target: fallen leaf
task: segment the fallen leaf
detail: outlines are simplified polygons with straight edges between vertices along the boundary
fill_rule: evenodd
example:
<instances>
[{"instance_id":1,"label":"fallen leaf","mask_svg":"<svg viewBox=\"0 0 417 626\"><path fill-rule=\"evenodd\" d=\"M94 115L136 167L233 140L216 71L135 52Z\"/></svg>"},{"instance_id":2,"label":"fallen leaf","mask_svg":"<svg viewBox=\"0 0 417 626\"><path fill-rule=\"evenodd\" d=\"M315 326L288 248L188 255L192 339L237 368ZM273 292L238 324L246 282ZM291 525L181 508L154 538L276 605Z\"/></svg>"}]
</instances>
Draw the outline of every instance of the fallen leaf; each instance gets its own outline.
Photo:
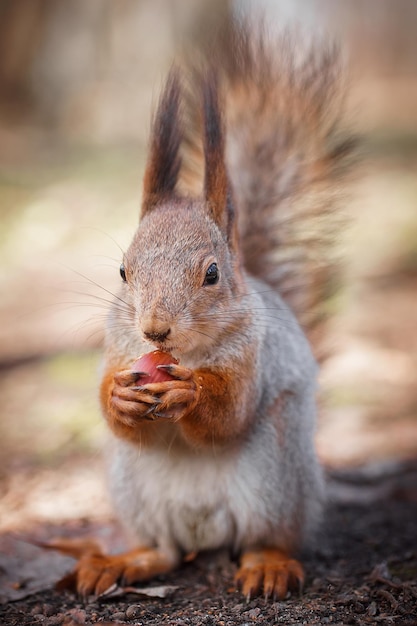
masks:
<instances>
[{"instance_id":1,"label":"fallen leaf","mask_svg":"<svg viewBox=\"0 0 417 626\"><path fill-rule=\"evenodd\" d=\"M174 594L179 587L172 585L165 585L149 587L140 587L126 586L124 587L116 585L112 585L109 589L98 597L99 599L116 598L130 594L132 594L143 597L158 598L165 598Z\"/></svg>"},{"instance_id":2,"label":"fallen leaf","mask_svg":"<svg viewBox=\"0 0 417 626\"><path fill-rule=\"evenodd\" d=\"M3 536L0 547L0 604L11 602L23 599L41 591L53 588L55 583L64 573L70 569L73 561L59 553L49 553L30 541L22 540L9 536Z\"/></svg>"}]
</instances>

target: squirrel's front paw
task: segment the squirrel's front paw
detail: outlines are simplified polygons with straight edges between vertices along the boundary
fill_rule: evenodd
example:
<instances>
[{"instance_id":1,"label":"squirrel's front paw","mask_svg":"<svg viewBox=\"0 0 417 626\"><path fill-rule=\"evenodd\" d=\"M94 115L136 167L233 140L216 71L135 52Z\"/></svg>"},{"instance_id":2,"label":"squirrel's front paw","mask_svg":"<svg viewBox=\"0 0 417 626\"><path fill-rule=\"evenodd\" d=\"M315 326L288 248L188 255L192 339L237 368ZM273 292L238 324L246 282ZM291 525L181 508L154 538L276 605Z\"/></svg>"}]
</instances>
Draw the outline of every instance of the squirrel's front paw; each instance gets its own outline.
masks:
<instances>
[{"instance_id":1,"label":"squirrel's front paw","mask_svg":"<svg viewBox=\"0 0 417 626\"><path fill-rule=\"evenodd\" d=\"M149 407L146 417L153 419L171 419L178 420L191 411L197 405L200 395L201 388L199 384L198 379L193 371L180 365L171 364L169 365L161 365L157 368L162 369L168 373L172 378L172 380L146 384L140 386L132 387L132 391L136 391L144 402L148 397Z\"/></svg>"},{"instance_id":2,"label":"squirrel's front paw","mask_svg":"<svg viewBox=\"0 0 417 626\"><path fill-rule=\"evenodd\" d=\"M143 388L137 385L141 373L133 372L130 370L122 370L115 373L112 382L108 399L108 406L109 412L116 421L126 426L135 427L138 421L153 419L151 412L155 411L160 402L159 398L143 391Z\"/></svg>"},{"instance_id":3,"label":"squirrel's front paw","mask_svg":"<svg viewBox=\"0 0 417 626\"><path fill-rule=\"evenodd\" d=\"M198 377L192 370L179 365L172 364L157 366L170 374L171 380L146 384L147 374L128 370L121 370L114 373L109 373L104 379L102 385L102 397L109 423L124 432L135 430L142 424L160 420L179 420L196 406L199 400L201 389Z\"/></svg>"}]
</instances>

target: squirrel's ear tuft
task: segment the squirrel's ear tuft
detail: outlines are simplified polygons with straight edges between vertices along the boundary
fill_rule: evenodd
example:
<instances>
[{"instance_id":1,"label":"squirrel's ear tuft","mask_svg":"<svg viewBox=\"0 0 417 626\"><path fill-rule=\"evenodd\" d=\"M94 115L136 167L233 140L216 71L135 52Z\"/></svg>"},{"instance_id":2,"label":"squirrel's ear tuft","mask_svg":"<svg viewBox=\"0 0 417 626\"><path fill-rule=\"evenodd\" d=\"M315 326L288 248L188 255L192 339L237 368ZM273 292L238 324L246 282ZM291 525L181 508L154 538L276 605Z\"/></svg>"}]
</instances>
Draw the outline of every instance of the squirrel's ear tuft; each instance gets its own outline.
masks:
<instances>
[{"instance_id":1,"label":"squirrel's ear tuft","mask_svg":"<svg viewBox=\"0 0 417 626\"><path fill-rule=\"evenodd\" d=\"M181 164L179 150L182 137L180 110L181 88L179 70L174 66L170 71L156 111L152 126L148 160L144 177L142 211L142 216L159 202L165 198L175 193L175 189Z\"/></svg>"},{"instance_id":2,"label":"squirrel's ear tuft","mask_svg":"<svg viewBox=\"0 0 417 626\"><path fill-rule=\"evenodd\" d=\"M221 229L230 238L234 219L233 210L233 203L225 162L225 136L223 118L219 99L217 75L213 71L208 71L203 80L204 135L205 178L204 185L205 198L208 204L211 216Z\"/></svg>"}]
</instances>

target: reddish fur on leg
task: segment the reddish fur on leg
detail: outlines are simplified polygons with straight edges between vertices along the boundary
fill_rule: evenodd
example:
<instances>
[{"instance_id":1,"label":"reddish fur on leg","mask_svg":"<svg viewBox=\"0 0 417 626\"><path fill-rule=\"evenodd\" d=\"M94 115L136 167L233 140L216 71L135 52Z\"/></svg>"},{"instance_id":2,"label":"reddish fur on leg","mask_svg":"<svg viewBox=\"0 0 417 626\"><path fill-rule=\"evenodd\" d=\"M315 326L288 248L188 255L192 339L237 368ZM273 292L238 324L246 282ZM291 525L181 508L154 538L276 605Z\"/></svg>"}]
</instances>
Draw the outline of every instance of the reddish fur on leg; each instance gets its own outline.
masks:
<instances>
[{"instance_id":1,"label":"reddish fur on leg","mask_svg":"<svg viewBox=\"0 0 417 626\"><path fill-rule=\"evenodd\" d=\"M121 580L124 584L130 584L134 582L148 580L158 575L171 571L177 564L176 559L156 549L144 548L138 548L119 555L109 555L94 553L88 553L81 557L76 567L76 587L79 594L85 597L93 594L97 596L101 595L114 584Z\"/></svg>"},{"instance_id":2,"label":"reddish fur on leg","mask_svg":"<svg viewBox=\"0 0 417 626\"><path fill-rule=\"evenodd\" d=\"M299 589L303 586L305 577L303 568L300 562L295 559L291 558L288 554L281 550L273 548L262 549L245 552L242 557L240 567L235 577L236 582L240 585L244 595L249 598L259 594L263 590L265 597L277 598L281 600L285 598L290 589Z\"/></svg>"},{"instance_id":3,"label":"reddish fur on leg","mask_svg":"<svg viewBox=\"0 0 417 626\"><path fill-rule=\"evenodd\" d=\"M200 368L194 372L194 378L199 388L199 400L194 409L184 415L179 424L186 439L194 445L211 445L215 443L227 443L235 440L245 432L251 423L252 415L252 399L248 392L247 377L238 378L232 370L224 368L216 370L208 368ZM245 402L241 402L242 397Z\"/></svg>"}]
</instances>

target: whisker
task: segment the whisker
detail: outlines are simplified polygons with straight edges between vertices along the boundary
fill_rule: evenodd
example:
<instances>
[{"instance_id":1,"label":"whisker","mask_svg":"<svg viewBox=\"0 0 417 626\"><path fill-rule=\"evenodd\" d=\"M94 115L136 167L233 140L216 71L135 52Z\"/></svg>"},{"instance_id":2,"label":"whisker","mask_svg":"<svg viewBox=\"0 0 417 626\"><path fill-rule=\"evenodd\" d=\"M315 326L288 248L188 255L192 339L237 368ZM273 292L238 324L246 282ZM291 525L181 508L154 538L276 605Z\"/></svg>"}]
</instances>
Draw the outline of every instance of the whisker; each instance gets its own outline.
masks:
<instances>
[{"instance_id":1,"label":"whisker","mask_svg":"<svg viewBox=\"0 0 417 626\"><path fill-rule=\"evenodd\" d=\"M128 302L127 304L119 295L115 294L89 277L76 270L72 268L67 268L75 274L79 276L91 284L107 293L117 300L128 306Z\"/></svg>"},{"instance_id":2,"label":"whisker","mask_svg":"<svg viewBox=\"0 0 417 626\"><path fill-rule=\"evenodd\" d=\"M113 242L120 251L123 256L125 254L125 252L118 242L107 232L97 227L91 226L85 226L81 228L97 232L105 236Z\"/></svg>"},{"instance_id":3,"label":"whisker","mask_svg":"<svg viewBox=\"0 0 417 626\"><path fill-rule=\"evenodd\" d=\"M112 307L116 308L121 311L127 311L131 312L135 309L128 303L122 300L120 302L108 299L98 295L85 292L75 291L70 291L72 292L66 291L69 293L76 295L84 296L88 298L99 301L109 306L109 308ZM92 306L88 301L84 304Z\"/></svg>"}]
</instances>

